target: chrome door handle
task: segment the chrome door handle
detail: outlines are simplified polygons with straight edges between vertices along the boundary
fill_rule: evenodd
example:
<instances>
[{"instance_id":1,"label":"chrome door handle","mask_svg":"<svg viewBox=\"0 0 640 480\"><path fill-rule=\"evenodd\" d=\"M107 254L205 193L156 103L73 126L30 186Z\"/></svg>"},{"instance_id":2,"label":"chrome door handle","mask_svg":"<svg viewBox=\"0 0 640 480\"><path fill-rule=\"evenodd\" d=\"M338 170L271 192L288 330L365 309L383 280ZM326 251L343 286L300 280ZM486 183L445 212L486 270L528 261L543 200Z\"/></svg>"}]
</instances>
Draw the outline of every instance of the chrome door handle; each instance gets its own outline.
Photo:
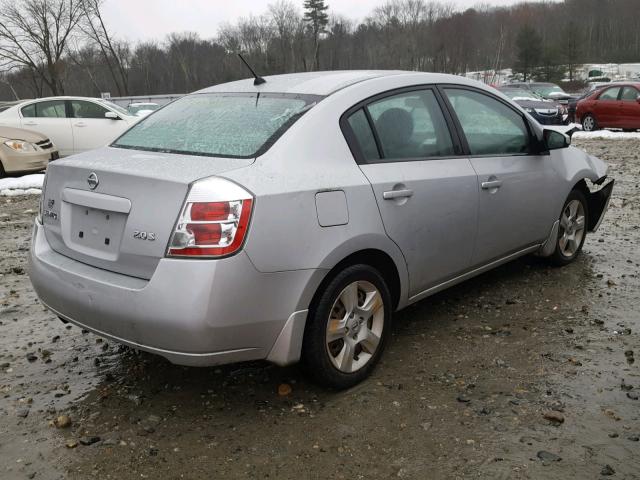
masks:
<instances>
[{"instance_id":1,"label":"chrome door handle","mask_svg":"<svg viewBox=\"0 0 640 480\"><path fill-rule=\"evenodd\" d=\"M394 190L383 192L383 199L388 200L400 198L407 198L413 196L414 192L410 189L404 189L400 190Z\"/></svg>"},{"instance_id":2,"label":"chrome door handle","mask_svg":"<svg viewBox=\"0 0 640 480\"><path fill-rule=\"evenodd\" d=\"M481 185L482 189L483 189L487 190L500 188L502 184L502 181L498 180L494 180L490 181L482 182Z\"/></svg>"}]
</instances>

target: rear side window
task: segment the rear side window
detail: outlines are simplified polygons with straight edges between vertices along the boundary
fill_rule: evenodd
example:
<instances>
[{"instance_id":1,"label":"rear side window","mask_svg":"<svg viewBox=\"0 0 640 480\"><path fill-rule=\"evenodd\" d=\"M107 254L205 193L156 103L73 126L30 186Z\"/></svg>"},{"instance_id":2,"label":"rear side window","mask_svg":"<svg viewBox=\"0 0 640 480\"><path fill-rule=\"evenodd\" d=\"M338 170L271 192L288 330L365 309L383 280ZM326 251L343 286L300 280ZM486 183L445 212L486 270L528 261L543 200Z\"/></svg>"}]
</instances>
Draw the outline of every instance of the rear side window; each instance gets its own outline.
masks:
<instances>
[{"instance_id":1,"label":"rear side window","mask_svg":"<svg viewBox=\"0 0 640 480\"><path fill-rule=\"evenodd\" d=\"M606 90L600 95L599 100L617 100L620 90L619 86L614 88L610 88Z\"/></svg>"},{"instance_id":2,"label":"rear side window","mask_svg":"<svg viewBox=\"0 0 640 480\"><path fill-rule=\"evenodd\" d=\"M385 98L372 103L367 107L373 121L385 159L415 159L454 155L453 143L440 107L432 90L421 90L403 93Z\"/></svg>"},{"instance_id":3,"label":"rear side window","mask_svg":"<svg viewBox=\"0 0 640 480\"><path fill-rule=\"evenodd\" d=\"M39 102L26 106L21 109L22 116L28 118L32 117L45 118L66 118L66 109L64 100L54 100L48 101Z\"/></svg>"},{"instance_id":4,"label":"rear side window","mask_svg":"<svg viewBox=\"0 0 640 480\"><path fill-rule=\"evenodd\" d=\"M477 92L461 89L445 89L446 94L457 116L468 143L471 155L508 155L529 153L529 132L522 116L511 108L494 98Z\"/></svg>"},{"instance_id":5,"label":"rear side window","mask_svg":"<svg viewBox=\"0 0 640 480\"><path fill-rule=\"evenodd\" d=\"M22 116L26 118L31 118L36 117L35 108L35 104L31 104L22 108L21 111Z\"/></svg>"},{"instance_id":6,"label":"rear side window","mask_svg":"<svg viewBox=\"0 0 640 480\"><path fill-rule=\"evenodd\" d=\"M380 158L374 136L363 108L354 113L348 118L348 122L355 136L364 157L368 161L372 161L379 160Z\"/></svg>"},{"instance_id":7,"label":"rear side window","mask_svg":"<svg viewBox=\"0 0 640 480\"><path fill-rule=\"evenodd\" d=\"M194 155L215 156L237 158L250 158L262 154L299 118L319 101L323 97L306 95L266 94L234 94L213 93L188 95L168 105L154 114L142 120L129 130L112 144L116 147Z\"/></svg>"}]
</instances>

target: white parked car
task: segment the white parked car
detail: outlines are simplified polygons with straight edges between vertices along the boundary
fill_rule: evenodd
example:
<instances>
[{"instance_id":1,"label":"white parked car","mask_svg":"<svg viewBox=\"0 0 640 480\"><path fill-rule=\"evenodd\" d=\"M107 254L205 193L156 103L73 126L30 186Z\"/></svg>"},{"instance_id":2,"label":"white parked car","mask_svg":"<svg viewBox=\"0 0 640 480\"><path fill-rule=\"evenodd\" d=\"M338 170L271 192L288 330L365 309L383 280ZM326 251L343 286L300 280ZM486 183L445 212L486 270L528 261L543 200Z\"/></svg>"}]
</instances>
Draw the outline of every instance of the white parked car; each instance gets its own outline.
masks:
<instances>
[{"instance_id":1,"label":"white parked car","mask_svg":"<svg viewBox=\"0 0 640 480\"><path fill-rule=\"evenodd\" d=\"M109 101L95 98L79 97L51 97L41 99L25 101L0 112L0 126L23 128L40 133L51 139L58 148L61 156L66 156L102 147L109 144L132 125L138 121L141 117L132 116L124 109Z\"/></svg>"}]
</instances>

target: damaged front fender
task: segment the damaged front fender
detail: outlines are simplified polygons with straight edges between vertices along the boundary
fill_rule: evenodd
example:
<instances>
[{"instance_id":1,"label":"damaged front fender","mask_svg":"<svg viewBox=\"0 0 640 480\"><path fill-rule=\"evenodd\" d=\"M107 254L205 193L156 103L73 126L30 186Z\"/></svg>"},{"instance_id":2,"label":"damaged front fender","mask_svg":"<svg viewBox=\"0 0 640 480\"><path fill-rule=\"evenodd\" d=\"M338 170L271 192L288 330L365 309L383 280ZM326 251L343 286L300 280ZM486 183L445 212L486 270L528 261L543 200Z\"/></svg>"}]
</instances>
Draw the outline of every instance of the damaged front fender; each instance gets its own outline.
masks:
<instances>
[{"instance_id":1,"label":"damaged front fender","mask_svg":"<svg viewBox=\"0 0 640 480\"><path fill-rule=\"evenodd\" d=\"M605 177L602 177L593 183L602 187L594 191L589 190L587 197L588 209L588 231L593 232L597 231L601 223L608 208L615 181L616 180Z\"/></svg>"}]
</instances>

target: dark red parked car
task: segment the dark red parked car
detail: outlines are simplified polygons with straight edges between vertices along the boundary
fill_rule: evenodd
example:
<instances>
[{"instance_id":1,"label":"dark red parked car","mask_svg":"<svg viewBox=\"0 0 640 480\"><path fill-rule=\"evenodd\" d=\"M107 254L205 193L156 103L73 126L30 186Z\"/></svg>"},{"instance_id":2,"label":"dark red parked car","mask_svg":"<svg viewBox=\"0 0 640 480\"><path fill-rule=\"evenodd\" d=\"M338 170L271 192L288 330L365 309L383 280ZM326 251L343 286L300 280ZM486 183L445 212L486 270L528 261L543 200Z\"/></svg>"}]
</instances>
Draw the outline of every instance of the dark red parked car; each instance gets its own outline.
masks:
<instances>
[{"instance_id":1,"label":"dark red parked car","mask_svg":"<svg viewBox=\"0 0 640 480\"><path fill-rule=\"evenodd\" d=\"M640 82L634 83L618 83L614 85L596 90L577 104L576 118L580 120L584 131L591 131L601 128L618 128L628 131L634 131L640 128Z\"/></svg>"}]
</instances>

